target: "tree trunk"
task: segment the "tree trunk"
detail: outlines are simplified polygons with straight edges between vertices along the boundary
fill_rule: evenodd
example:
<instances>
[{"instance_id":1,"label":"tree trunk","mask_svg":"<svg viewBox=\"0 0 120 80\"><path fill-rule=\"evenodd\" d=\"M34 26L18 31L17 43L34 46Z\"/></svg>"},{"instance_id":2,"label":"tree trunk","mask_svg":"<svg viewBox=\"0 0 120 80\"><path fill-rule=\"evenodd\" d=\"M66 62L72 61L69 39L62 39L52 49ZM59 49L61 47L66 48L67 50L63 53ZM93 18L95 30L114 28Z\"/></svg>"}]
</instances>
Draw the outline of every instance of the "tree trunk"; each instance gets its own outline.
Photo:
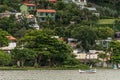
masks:
<instances>
[{"instance_id":1,"label":"tree trunk","mask_svg":"<svg viewBox=\"0 0 120 80\"><path fill-rule=\"evenodd\" d=\"M37 58L35 58L34 67L37 68L38 68L38 65Z\"/></svg>"},{"instance_id":2,"label":"tree trunk","mask_svg":"<svg viewBox=\"0 0 120 80\"><path fill-rule=\"evenodd\" d=\"M17 67L20 67L20 61L18 59L17 63Z\"/></svg>"},{"instance_id":3,"label":"tree trunk","mask_svg":"<svg viewBox=\"0 0 120 80\"><path fill-rule=\"evenodd\" d=\"M103 67L107 67L107 63L106 63L105 59L103 59L102 66Z\"/></svg>"},{"instance_id":4,"label":"tree trunk","mask_svg":"<svg viewBox=\"0 0 120 80\"><path fill-rule=\"evenodd\" d=\"M21 66L24 67L24 62L26 61L22 60L21 62Z\"/></svg>"},{"instance_id":5,"label":"tree trunk","mask_svg":"<svg viewBox=\"0 0 120 80\"><path fill-rule=\"evenodd\" d=\"M103 63L103 67L107 67L107 65L105 61Z\"/></svg>"}]
</instances>

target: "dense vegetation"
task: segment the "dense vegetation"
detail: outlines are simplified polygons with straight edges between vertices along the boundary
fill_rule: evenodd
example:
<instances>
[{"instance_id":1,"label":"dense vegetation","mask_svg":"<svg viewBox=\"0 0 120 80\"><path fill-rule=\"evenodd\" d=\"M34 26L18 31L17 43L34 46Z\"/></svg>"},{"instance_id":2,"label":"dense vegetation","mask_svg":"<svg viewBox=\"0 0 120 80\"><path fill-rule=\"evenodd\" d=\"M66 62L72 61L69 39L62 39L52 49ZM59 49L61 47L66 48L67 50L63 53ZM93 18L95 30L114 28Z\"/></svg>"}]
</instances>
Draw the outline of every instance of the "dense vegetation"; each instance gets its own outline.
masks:
<instances>
[{"instance_id":1,"label":"dense vegetation","mask_svg":"<svg viewBox=\"0 0 120 80\"><path fill-rule=\"evenodd\" d=\"M103 15L105 16L110 16L110 13L112 17L112 15L116 16L119 16L120 14L120 7L119 9L120 5L120 0L88 0L93 3L94 3L100 7L101 7L102 12L100 13L102 13L104 9L104 13L107 13L105 14Z\"/></svg>"},{"instance_id":2,"label":"dense vegetation","mask_svg":"<svg viewBox=\"0 0 120 80\"><path fill-rule=\"evenodd\" d=\"M4 17L0 19L0 45L1 47L6 45L9 41L5 36L11 35L17 38L17 45L18 45L16 49L12 50L10 55L6 55L1 54L4 52L0 52L0 60L4 57L5 59L1 63L0 65L9 65L4 63L6 62L5 61L11 65L17 65L18 67L22 66L36 66L34 67L45 66L53 67L60 66L73 66L80 67L81 63L77 60L76 60L74 55L71 54L72 50L70 46L64 42L59 39L54 38L53 36L57 36L66 38L70 38L70 37L78 39L77 49L78 48L79 48L83 51L88 52L88 50L93 49L103 50L108 51L108 47L101 45L96 45L96 40L104 40L110 37L114 39L114 32L116 31L120 31L120 22L119 18L120 12L119 7L120 1L112 0L89 0L88 6L93 6L97 8L97 10L100 14L100 16L95 16L92 12L85 8L83 9L79 9L79 8L76 4L72 3L65 3L61 0L57 1L59 2L53 3L47 2L47 0L36 0L31 3L35 3L37 6L37 8L54 9L57 11L56 16L56 20L54 21L49 18L48 17L46 22L38 22L41 28L41 30L36 31L35 29L31 27L34 23L32 22L28 22L26 17L24 16L20 17L18 21L13 14L9 17ZM8 11L13 12L20 12L19 8L22 3L23 0L0 0L0 13ZM117 43L111 43L115 49L114 53L116 53L116 54L112 56L112 60L116 63L120 63L120 59L115 56L119 54L118 50L119 46L119 44L117 49L116 47ZM104 58L106 56L104 55L100 55L100 57ZM112 21L108 23L108 19ZM101 22L103 21L104 23Z\"/></svg>"}]
</instances>

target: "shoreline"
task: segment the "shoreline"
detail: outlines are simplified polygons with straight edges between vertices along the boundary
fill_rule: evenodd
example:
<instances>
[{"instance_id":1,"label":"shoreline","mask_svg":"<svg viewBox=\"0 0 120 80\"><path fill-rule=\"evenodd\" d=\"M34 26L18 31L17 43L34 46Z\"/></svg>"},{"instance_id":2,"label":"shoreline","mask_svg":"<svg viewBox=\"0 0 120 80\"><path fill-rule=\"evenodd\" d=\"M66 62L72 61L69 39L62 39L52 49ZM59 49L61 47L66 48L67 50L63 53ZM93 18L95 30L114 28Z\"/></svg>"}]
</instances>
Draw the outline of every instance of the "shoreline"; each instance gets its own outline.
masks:
<instances>
[{"instance_id":1,"label":"shoreline","mask_svg":"<svg viewBox=\"0 0 120 80\"><path fill-rule=\"evenodd\" d=\"M44 67L40 67L38 68L32 67L0 67L0 71L5 70L77 70L81 68L71 68L57 67L46 67L48 68ZM96 69L106 69L111 70L113 68L97 68L96 66ZM84 68L83 70L85 70Z\"/></svg>"}]
</instances>

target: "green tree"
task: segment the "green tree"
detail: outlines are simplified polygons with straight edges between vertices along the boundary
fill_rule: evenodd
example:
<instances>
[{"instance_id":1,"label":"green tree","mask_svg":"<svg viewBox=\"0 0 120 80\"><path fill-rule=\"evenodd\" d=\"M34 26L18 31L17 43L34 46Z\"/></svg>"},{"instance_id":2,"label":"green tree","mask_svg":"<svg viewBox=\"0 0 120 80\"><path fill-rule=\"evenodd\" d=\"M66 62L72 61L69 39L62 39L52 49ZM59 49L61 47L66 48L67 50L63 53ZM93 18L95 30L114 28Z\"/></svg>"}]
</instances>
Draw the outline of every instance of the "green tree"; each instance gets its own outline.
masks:
<instances>
[{"instance_id":1,"label":"green tree","mask_svg":"<svg viewBox=\"0 0 120 80\"><path fill-rule=\"evenodd\" d=\"M41 65L54 66L58 66L63 64L64 62L64 61L68 60L69 57L71 57L71 53L72 49L69 47L71 46L69 46L62 41L53 37L51 34L51 36L47 34L48 33L41 30L37 31L32 31L26 34L23 40L24 40L24 41L26 45L24 46L30 49L32 49L37 52L37 56L36 59L37 63L39 63ZM45 63L42 63L43 62Z\"/></svg>"},{"instance_id":2,"label":"green tree","mask_svg":"<svg viewBox=\"0 0 120 80\"><path fill-rule=\"evenodd\" d=\"M107 39L109 37L113 38L114 34L114 30L108 27L99 27L97 28L96 28L95 32L96 32L98 39Z\"/></svg>"},{"instance_id":3,"label":"green tree","mask_svg":"<svg viewBox=\"0 0 120 80\"><path fill-rule=\"evenodd\" d=\"M97 36L93 28L88 27L84 26L80 26L82 27L77 27L72 30L73 32L72 33L73 35L72 36L77 39L81 42L81 46L84 47L82 48L88 51L90 49L92 49L95 43L95 41L97 38Z\"/></svg>"},{"instance_id":4,"label":"green tree","mask_svg":"<svg viewBox=\"0 0 120 80\"><path fill-rule=\"evenodd\" d=\"M16 16L12 15L9 17L5 17L0 20L0 28L6 31L17 38L19 38L23 37L27 30L31 29L35 29L33 27L34 22L31 22L27 20L28 19L23 16L21 19L20 17L18 21L17 22L15 17Z\"/></svg>"},{"instance_id":5,"label":"green tree","mask_svg":"<svg viewBox=\"0 0 120 80\"><path fill-rule=\"evenodd\" d=\"M18 10L19 11L20 4L19 6L19 4L24 0L0 0L0 2L1 4L9 6L10 9L11 7L11 10Z\"/></svg>"},{"instance_id":6,"label":"green tree","mask_svg":"<svg viewBox=\"0 0 120 80\"><path fill-rule=\"evenodd\" d=\"M26 60L34 60L34 59L36 55L36 53L32 50L28 49L24 48L26 49L13 49L11 52L11 54L13 58L16 62L18 67L21 67L19 66L23 67Z\"/></svg>"},{"instance_id":7,"label":"green tree","mask_svg":"<svg viewBox=\"0 0 120 80\"><path fill-rule=\"evenodd\" d=\"M111 53L111 60L113 63L114 64L118 65L120 62L120 42L116 41L112 41L110 44L111 50L112 48Z\"/></svg>"}]
</instances>

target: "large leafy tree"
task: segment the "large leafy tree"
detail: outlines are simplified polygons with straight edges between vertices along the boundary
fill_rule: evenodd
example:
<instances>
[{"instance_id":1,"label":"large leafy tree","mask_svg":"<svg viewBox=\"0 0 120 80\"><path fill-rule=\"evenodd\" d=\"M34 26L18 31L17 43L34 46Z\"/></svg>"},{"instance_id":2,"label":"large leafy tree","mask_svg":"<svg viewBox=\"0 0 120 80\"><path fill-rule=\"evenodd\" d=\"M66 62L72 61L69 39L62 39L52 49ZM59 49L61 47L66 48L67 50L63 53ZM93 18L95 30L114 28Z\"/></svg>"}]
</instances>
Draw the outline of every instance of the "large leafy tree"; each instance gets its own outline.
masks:
<instances>
[{"instance_id":1,"label":"large leafy tree","mask_svg":"<svg viewBox=\"0 0 120 80\"><path fill-rule=\"evenodd\" d=\"M116 41L112 41L110 44L111 50L111 59L114 64L119 64L120 62L120 42Z\"/></svg>"},{"instance_id":2,"label":"large leafy tree","mask_svg":"<svg viewBox=\"0 0 120 80\"><path fill-rule=\"evenodd\" d=\"M33 50L27 49L14 49L11 51L12 57L16 62L18 67L22 66L23 67L25 62L27 61L25 60L30 60L30 61L34 60L34 59L36 55L36 54Z\"/></svg>"},{"instance_id":3,"label":"large leafy tree","mask_svg":"<svg viewBox=\"0 0 120 80\"><path fill-rule=\"evenodd\" d=\"M56 66L64 64L64 61L68 60L68 58L70 59L71 57L72 59L71 54L72 49L69 47L71 46L69 46L62 41L53 37L52 35L48 35L47 32L45 32L41 30L39 31L32 31L26 34L23 40L24 40L24 41L26 45L24 46L30 49L32 49L37 52L36 61L38 63L41 65L54 66Z\"/></svg>"},{"instance_id":4,"label":"large leafy tree","mask_svg":"<svg viewBox=\"0 0 120 80\"><path fill-rule=\"evenodd\" d=\"M93 28L88 27L84 26L80 26L82 27L77 27L73 29L72 33L73 35L72 36L77 39L81 42L81 47L82 45L83 49L87 50L92 49L95 43L95 41L97 38L97 36Z\"/></svg>"}]
</instances>

